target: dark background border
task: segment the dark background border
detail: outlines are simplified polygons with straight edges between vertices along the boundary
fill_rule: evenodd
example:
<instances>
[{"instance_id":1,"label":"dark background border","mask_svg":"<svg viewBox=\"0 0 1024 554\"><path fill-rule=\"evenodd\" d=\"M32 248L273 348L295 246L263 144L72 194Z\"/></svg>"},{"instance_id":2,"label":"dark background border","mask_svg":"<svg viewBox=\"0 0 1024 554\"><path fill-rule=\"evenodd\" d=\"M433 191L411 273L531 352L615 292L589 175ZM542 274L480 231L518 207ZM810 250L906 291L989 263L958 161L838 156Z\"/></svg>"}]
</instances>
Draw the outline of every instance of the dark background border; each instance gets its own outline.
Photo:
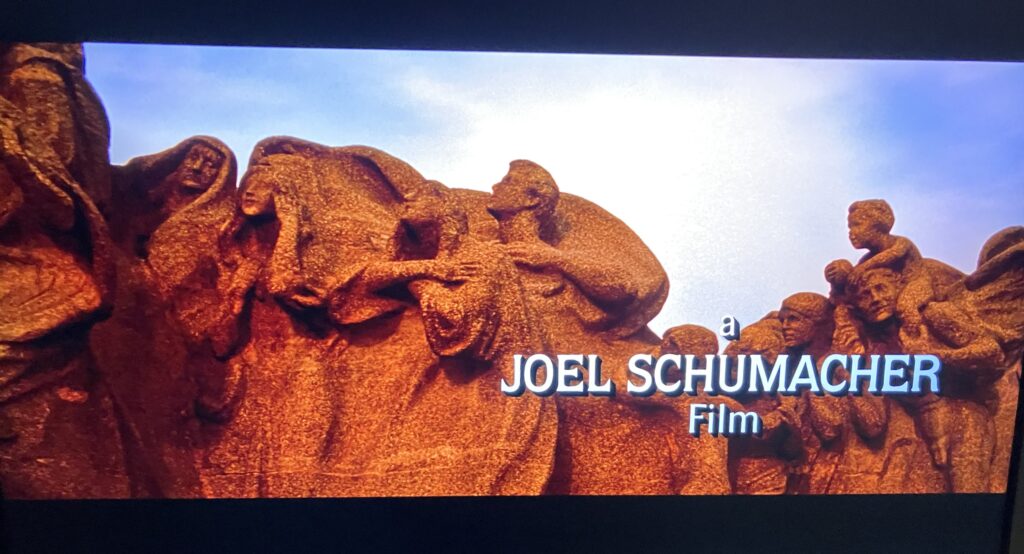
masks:
<instances>
[{"instance_id":1,"label":"dark background border","mask_svg":"<svg viewBox=\"0 0 1024 554\"><path fill-rule=\"evenodd\" d=\"M527 497L144 501L9 501L5 507L11 550L56 552L265 551L307 552L345 550L385 552L399 551L458 552L695 552L991 552L999 549L1002 506L1002 495L892 495L888 496L674 497Z\"/></svg>"},{"instance_id":2,"label":"dark background border","mask_svg":"<svg viewBox=\"0 0 1024 554\"><path fill-rule=\"evenodd\" d=\"M1007 547L1012 516L1014 549L1024 550L1024 515L1007 510L1023 492L1012 479L1008 495L931 495L750 498L728 497L590 497L336 500L3 502L0 517L10 549L50 551L258 550L414 547L418 550L561 550L586 548L627 552L650 546L657 550L761 551L989 551ZM17 1L0 9L0 40L130 42L423 49L784 57L1024 61L1024 1L976 2L957 0L795 0L787 2L721 0L717 2L514 0L435 3L411 0L360 1L318 6L290 0L248 4L227 0L183 0L167 5L103 0L59 2ZM1013 478L1021 472L1019 434L1015 436Z\"/></svg>"},{"instance_id":3,"label":"dark background border","mask_svg":"<svg viewBox=\"0 0 1024 554\"><path fill-rule=\"evenodd\" d=\"M380 48L707 55L726 56L880 58L1024 60L1024 5L1019 0L977 1L949 0L721 0L704 2L652 0L509 0L436 2L425 0L364 0L318 4L300 0L279 0L243 3L236 0L181 0L168 4L103 0L17 0L4 6L0 37L12 40L96 41Z\"/></svg>"}]
</instances>

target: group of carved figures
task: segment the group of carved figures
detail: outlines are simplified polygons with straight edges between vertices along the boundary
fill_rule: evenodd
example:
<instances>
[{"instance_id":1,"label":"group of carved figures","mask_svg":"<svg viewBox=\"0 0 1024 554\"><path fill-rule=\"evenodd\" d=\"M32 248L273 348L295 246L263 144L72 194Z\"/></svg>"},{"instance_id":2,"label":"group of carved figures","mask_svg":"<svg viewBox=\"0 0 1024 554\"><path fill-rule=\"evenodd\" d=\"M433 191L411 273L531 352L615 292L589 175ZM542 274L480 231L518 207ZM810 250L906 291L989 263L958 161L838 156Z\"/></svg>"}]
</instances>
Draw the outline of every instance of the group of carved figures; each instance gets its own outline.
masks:
<instances>
[{"instance_id":1,"label":"group of carved figures","mask_svg":"<svg viewBox=\"0 0 1024 554\"><path fill-rule=\"evenodd\" d=\"M0 483L7 498L395 496L418 495L891 493L1004 491L1016 408L1024 325L1024 226L1000 230L983 246L976 271L968 275L921 255L911 241L890 234L894 214L883 200L855 202L849 212L850 243L869 252L855 265L841 259L825 268L832 294L797 293L726 346L725 354L932 353L944 360L943 394L922 397L771 395L714 400L761 415L765 430L760 437L692 437L687 430L689 404L706 398L625 395L627 359L635 353L717 354L720 345L713 331L693 325L674 327L659 338L646 326L665 302L669 280L656 258L629 228L595 204L559 191L551 175L532 161L514 161L492 193L446 188L379 150L365 147L329 147L283 136L259 142L237 187L235 155L217 139L196 136L160 153L110 166L108 124L102 105L86 80L80 45L0 44ZM513 354L597 353L621 394L614 397L504 396L498 381L511 378Z\"/></svg>"}]
</instances>

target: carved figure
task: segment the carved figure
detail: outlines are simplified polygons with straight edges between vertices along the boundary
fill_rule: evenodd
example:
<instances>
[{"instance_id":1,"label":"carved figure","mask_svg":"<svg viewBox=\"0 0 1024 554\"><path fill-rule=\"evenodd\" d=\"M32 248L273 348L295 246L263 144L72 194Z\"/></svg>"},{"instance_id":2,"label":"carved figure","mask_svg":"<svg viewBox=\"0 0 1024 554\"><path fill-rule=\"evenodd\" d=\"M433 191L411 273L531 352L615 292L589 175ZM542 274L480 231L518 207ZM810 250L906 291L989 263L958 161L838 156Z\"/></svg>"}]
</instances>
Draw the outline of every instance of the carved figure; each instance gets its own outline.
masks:
<instances>
[{"instance_id":1,"label":"carved figure","mask_svg":"<svg viewBox=\"0 0 1024 554\"><path fill-rule=\"evenodd\" d=\"M306 282L301 252L313 237L307 203L300 196L303 187L316 187L317 177L309 161L299 155L280 153L253 160L239 187L239 209L223 230L221 238L221 265L217 286L223 312L208 332L216 357L228 360L226 374L201 380L202 394L198 406L199 413L211 422L206 428L208 446L202 461L201 475L206 494L214 496L315 496L320 485L320 464L331 428L334 409L326 375L333 352L345 344L307 312L322 304L322 294Z\"/></svg>"},{"instance_id":2,"label":"carved figure","mask_svg":"<svg viewBox=\"0 0 1024 554\"><path fill-rule=\"evenodd\" d=\"M90 90L81 73L80 47L14 44L0 52L0 191L4 192L0 218L0 433L0 483L7 498L77 498L122 497L129 495L121 438L113 400L101 375L96 372L86 344L90 327L108 313L113 278L106 224L89 193L103 194L106 189L105 127L97 130L89 125L105 121L100 105L88 103Z\"/></svg>"},{"instance_id":3,"label":"carved figure","mask_svg":"<svg viewBox=\"0 0 1024 554\"><path fill-rule=\"evenodd\" d=\"M947 424L942 428L941 453L948 461L950 486L954 492L984 492L989 490L993 471L992 464L996 449L996 414L1000 409L998 384L1012 365L1019 361L1024 340L1024 318L1020 315L1024 302L1024 228L1012 227L995 234L982 248L977 270L942 296L937 295L921 312L925 327L912 333L901 329L901 338L910 352L938 354L945 364L943 403L948 406Z\"/></svg>"},{"instance_id":4,"label":"carved figure","mask_svg":"<svg viewBox=\"0 0 1024 554\"><path fill-rule=\"evenodd\" d=\"M784 395L640 397L628 394L628 360L637 353L710 355L718 352L718 337L703 326L679 325L658 336L647 326L666 302L669 281L657 258L627 225L588 200L562 192L549 172L534 162L516 159L490 193L448 188L387 153L365 146L330 147L290 137L272 137L257 143L237 191L235 155L215 137L197 137L115 168L108 163L109 125L98 97L85 78L81 45L0 43L0 486L9 498L250 497L595 494L786 494L997 492L1005 491L1024 344L1024 226L1006 228L988 239L970 276L922 254L910 239L892 234L895 213L885 200L854 201L846 218L852 247L867 250L856 264L840 259L825 266L831 294L795 293L727 346L725 354L824 358L827 354L937 354L944 363L941 395ZM512 380L515 355L598 354L615 396L507 396L499 380ZM694 437L688 432L689 408L695 401L759 413L764 427L760 436Z\"/></svg>"},{"instance_id":5,"label":"carved figure","mask_svg":"<svg viewBox=\"0 0 1024 554\"><path fill-rule=\"evenodd\" d=\"M203 319L218 312L213 307L221 301L216 292L218 232L235 210L236 165L233 153L221 142L210 137L193 137L163 152L134 159L112 171L115 178L110 224L118 248L117 289L113 316L92 330L90 347L119 402L135 496L170 497L193 497L201 495L195 460L198 432L194 405L199 394L196 378L222 373L224 363L216 359L208 346L196 340L210 324Z\"/></svg>"},{"instance_id":6,"label":"carved figure","mask_svg":"<svg viewBox=\"0 0 1024 554\"><path fill-rule=\"evenodd\" d=\"M805 390L796 403L803 449L801 463L795 467L788 492L820 494L825 492L841 456L843 426L847 416L843 399L830 396L816 396ZM803 292L788 296L783 302L778 314L786 350L792 360L802 355L811 355L819 364L826 355L830 354L834 329L833 316L833 307L827 298L817 293Z\"/></svg>"},{"instance_id":7,"label":"carved figure","mask_svg":"<svg viewBox=\"0 0 1024 554\"><path fill-rule=\"evenodd\" d=\"M382 291L402 285L418 307L427 344L435 357L419 374L416 366L405 368L406 377L415 383L409 395L392 395L394 418L387 434L377 437L386 454L365 471L388 478L387 488L373 493L450 495L507 494L540 494L547 484L554 460L557 418L553 399L532 396L506 397L500 391L499 382L502 377L512 381L513 354L540 352L545 349L539 333L532 325L514 263L498 245L469 237L466 211L441 183L426 182L406 196L394 243L394 260L368 264L349 293Z\"/></svg>"},{"instance_id":8,"label":"carved figure","mask_svg":"<svg viewBox=\"0 0 1024 554\"><path fill-rule=\"evenodd\" d=\"M746 395L737 398L743 410L757 413L761 418L763 426L761 436L742 436L729 438L729 471L735 494L784 494L789 487L790 476L803 453L797 397L763 394L754 396ZM782 327L776 319L768 317L742 329L740 338L729 343L724 353L733 359L730 365L735 372L736 364L735 357L742 355L762 355L767 363L773 364L784 349Z\"/></svg>"},{"instance_id":9,"label":"carved figure","mask_svg":"<svg viewBox=\"0 0 1024 554\"><path fill-rule=\"evenodd\" d=\"M933 462L928 443L921 437L916 416L920 413L916 405L862 391L861 395L850 395L845 398L849 415L845 433L843 455L828 488L828 493L943 492L946 488L942 474ZM860 277L850 282L848 292L853 306L842 305L835 308L835 329L833 350L839 353L869 355L874 354L889 354L902 352L898 337L899 321L895 314L900 282L898 275L890 269L878 268L861 273ZM941 408L941 403L931 402L933 408Z\"/></svg>"},{"instance_id":10,"label":"carved figure","mask_svg":"<svg viewBox=\"0 0 1024 554\"><path fill-rule=\"evenodd\" d=\"M729 441L703 432L697 438L688 432L689 408L690 403L724 403L734 411L742 410L740 404L727 397L709 397L701 385L695 398L686 395L674 398L657 395L645 398L624 398L626 402L640 403L660 403L672 408L668 413L664 411L654 413L656 421L665 420L666 433L673 470L673 489L677 494L692 495L705 495L728 494L733 491L728 471ZM700 359L718 353L718 339L712 330L696 325L682 325L668 329L663 336L662 342L652 353L656 358L666 354L692 354Z\"/></svg>"}]
</instances>

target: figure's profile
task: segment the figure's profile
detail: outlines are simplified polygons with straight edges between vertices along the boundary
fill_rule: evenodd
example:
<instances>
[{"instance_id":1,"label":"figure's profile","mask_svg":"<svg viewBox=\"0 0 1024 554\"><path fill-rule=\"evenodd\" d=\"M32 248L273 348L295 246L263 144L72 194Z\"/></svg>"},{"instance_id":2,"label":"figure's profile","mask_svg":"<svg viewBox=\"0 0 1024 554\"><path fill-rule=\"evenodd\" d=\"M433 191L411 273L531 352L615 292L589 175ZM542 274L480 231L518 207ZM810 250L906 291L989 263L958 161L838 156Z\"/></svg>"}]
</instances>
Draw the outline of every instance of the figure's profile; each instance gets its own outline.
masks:
<instances>
[{"instance_id":1,"label":"figure's profile","mask_svg":"<svg viewBox=\"0 0 1024 554\"><path fill-rule=\"evenodd\" d=\"M687 259L686 235L667 248L642 237L614 214L621 206L600 206L572 192L594 193L544 160L514 159L469 189L449 187L386 151L362 145L334 146L277 135L256 142L243 168L226 142L211 136L174 137L162 151L110 164L110 122L86 75L81 44L0 44L0 486L6 499L364 497L421 496L883 494L1006 491L1024 347L1024 226L1007 226L985 241L969 274L927 256L928 237L905 238L895 223L916 206L898 198L855 200L823 229L862 255L797 268L818 282L782 299L757 294L759 321L718 334L678 308L666 308L671 279L661 262L675 256L671 287L692 288L706 259ZM924 357L942 362L941 389L919 394L887 394L863 381L847 395L766 385L730 396L709 381L663 394L630 394L638 376L631 359L685 360L653 377L660 393L722 363L718 383L738 381L740 366L756 357L768 373L798 359L825 379L848 381L865 359ZM692 413L713 405L757 422L748 433L693 432ZM502 390L516 375L525 383L554 383L542 391ZM764 234L753 247L770 253L793 246ZM609 388L591 395L576 393L599 375ZM573 363L522 367L533 356ZM711 244L712 259L734 254ZM845 360L825 372L832 354ZM702 210L699 194L686 209Z\"/></svg>"}]
</instances>

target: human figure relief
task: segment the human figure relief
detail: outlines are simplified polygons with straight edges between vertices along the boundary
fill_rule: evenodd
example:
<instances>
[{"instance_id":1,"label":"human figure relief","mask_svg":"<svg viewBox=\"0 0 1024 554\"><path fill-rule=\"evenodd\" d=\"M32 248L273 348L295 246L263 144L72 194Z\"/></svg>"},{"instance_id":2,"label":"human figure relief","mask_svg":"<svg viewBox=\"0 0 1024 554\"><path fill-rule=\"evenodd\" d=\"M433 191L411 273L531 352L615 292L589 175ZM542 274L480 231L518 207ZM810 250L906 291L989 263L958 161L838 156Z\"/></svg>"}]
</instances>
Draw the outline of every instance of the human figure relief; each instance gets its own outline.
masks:
<instances>
[{"instance_id":1,"label":"human figure relief","mask_svg":"<svg viewBox=\"0 0 1024 554\"><path fill-rule=\"evenodd\" d=\"M826 266L825 276L832 286L833 301L840 302L848 282L864 272L878 268L888 268L898 274L904 284L898 301L897 310L908 327L920 325L918 311L930 297L932 289L946 287L963 276L959 271L939 261L923 258L915 244L906 237L890 234L896 220L892 208L883 200L865 200L852 203L849 208L848 223L850 241L854 248L868 250L854 267L847 260L837 260Z\"/></svg>"},{"instance_id":2,"label":"human figure relief","mask_svg":"<svg viewBox=\"0 0 1024 554\"><path fill-rule=\"evenodd\" d=\"M544 344L528 313L514 263L498 245L469 237L466 211L442 184L427 181L406 196L393 245L394 259L369 264L346 293L349 298L370 292L408 293L418 307L426 340L435 358L428 366L408 365L404 376L413 386L402 394L402 389L378 392L391 398L390 425L379 439L382 453L364 471L387 478L387 488L373 494L408 495L538 494L544 490L552 469L557 428L554 400L530 395L511 397L500 393L500 378L512 381L513 355L544 351ZM418 355L402 358L409 361L420 359ZM335 305L342 310L345 297Z\"/></svg>"},{"instance_id":3,"label":"human figure relief","mask_svg":"<svg viewBox=\"0 0 1024 554\"><path fill-rule=\"evenodd\" d=\"M409 490L410 482L376 470L394 453L386 449L394 414L415 384L417 372L436 365L437 356L430 350L417 302L407 294L395 298L366 289L363 274L367 266L394 258L389 244L401 216L403 200L424 178L406 163L378 150L362 146L330 147L289 137L270 137L256 145L240 193L242 216L228 232L237 254L227 255L219 276L228 316L211 336L214 350L244 371L230 371L220 395L211 394L204 410L210 419L229 418L223 431L258 427L277 436L261 441L269 445L264 466L289 464L297 469L286 472L305 481L284 493L323 496L382 496ZM250 424L238 423L247 406L250 402ZM234 458L212 454L208 459L223 464ZM254 391L253 379L258 370L264 382ZM239 445L244 443L245 432L236 432ZM262 417L275 419L270 425L259 423ZM282 495L269 485L265 494Z\"/></svg>"},{"instance_id":4,"label":"human figure relief","mask_svg":"<svg viewBox=\"0 0 1024 554\"><path fill-rule=\"evenodd\" d=\"M735 397L743 411L758 413L762 422L762 433L758 435L729 437L729 472L735 494L783 494L788 490L790 478L796 464L801 461L802 451L801 423L798 414L798 401L797 397L774 394L745 394ZM736 358L740 355L763 355L766 364L774 364L778 356L783 353L784 347L782 328L777 319L769 317L743 328L739 339L730 342L724 352L730 359L730 367L734 373L738 365Z\"/></svg>"},{"instance_id":5,"label":"human figure relief","mask_svg":"<svg viewBox=\"0 0 1024 554\"><path fill-rule=\"evenodd\" d=\"M803 456L799 465L795 468L789 491L795 493L824 494L841 455L843 427L848 416L845 400L836 397L814 395L805 390L796 403L803 446ZM780 322L786 351L792 361L803 355L811 355L819 364L831 351L834 328L832 305L826 297L815 293L804 292L791 295L784 300L777 316Z\"/></svg>"},{"instance_id":6,"label":"human figure relief","mask_svg":"<svg viewBox=\"0 0 1024 554\"><path fill-rule=\"evenodd\" d=\"M977 270L953 287L933 296L920 313L924 326L914 330L901 329L901 338L910 353L937 354L944 362L942 401L948 405L948 422L943 428L942 454L948 459L948 473L952 490L956 492L984 492L990 490L992 482L1004 483L1006 467L993 467L993 460L999 445L996 426L1002 420L1013 418L999 405L1004 401L1015 404L1016 395L1001 393L1007 371L1019 361L1024 340L1024 247L1024 227L1011 227L994 234L981 249ZM1003 424L1002 439L1010 440Z\"/></svg>"},{"instance_id":7,"label":"human figure relief","mask_svg":"<svg viewBox=\"0 0 1024 554\"><path fill-rule=\"evenodd\" d=\"M900 336L917 336L923 325L920 310L938 292L946 289L963 277L961 272L939 261L923 258L915 245L907 238L891 234L895 216L889 204L883 200L864 200L850 204L848 220L850 242L855 247L869 250L851 270L847 262L839 259L826 267L826 279L832 283L833 301L840 303L844 302L843 292L853 280L863 280L864 273L877 269L893 270L899 281L899 291L895 311L900 324ZM944 470L948 463L948 439L950 419L946 405L933 393L923 397L905 398L904 402L916 415L922 435L929 444L936 467Z\"/></svg>"},{"instance_id":8,"label":"human figure relief","mask_svg":"<svg viewBox=\"0 0 1024 554\"><path fill-rule=\"evenodd\" d=\"M32 135L39 147L33 149L37 156L52 156L55 164L65 168L75 182L101 211L105 211L111 195L109 156L109 123L102 103L85 77L85 66L82 45L73 43L16 43L7 45L0 55L0 94L23 113L21 130L26 135Z\"/></svg>"},{"instance_id":9,"label":"human figure relief","mask_svg":"<svg viewBox=\"0 0 1024 554\"><path fill-rule=\"evenodd\" d=\"M118 250L118 285L113 317L92 330L91 345L98 362L120 402L133 477L133 496L190 497L201 495L194 458L197 424L194 407L197 398L196 375L216 374L220 364L210 349L192 340L210 325L205 319L216 313L217 239L220 228L235 212L236 165L233 153L221 142L210 137L193 137L163 152L134 159L114 170L115 182L109 220Z\"/></svg>"},{"instance_id":10,"label":"human figure relief","mask_svg":"<svg viewBox=\"0 0 1024 554\"><path fill-rule=\"evenodd\" d=\"M669 452L673 470L673 491L678 494L699 495L729 494L733 491L728 470L729 441L720 437L715 437L703 430L698 438L690 434L688 429L689 407L692 403L724 403L734 411L742 409L739 403L727 397L720 396L712 398L705 393L703 385L699 385L697 396L683 395L675 398L657 394L647 397L624 396L621 400L628 403L645 404L661 404L671 409L667 413L650 411L655 423L665 423L665 439L669 446ZM666 330L661 343L652 353L655 358L668 354L693 355L701 361L708 355L717 355L719 347L717 337L713 331L697 325L681 325Z\"/></svg>"},{"instance_id":11,"label":"human figure relief","mask_svg":"<svg viewBox=\"0 0 1024 554\"><path fill-rule=\"evenodd\" d=\"M581 205L572 220L552 176L539 165L523 160L511 162L507 175L495 186L486 207L497 222L497 235L518 267L528 303L553 353L594 353L602 356L603 378L613 380L619 395L625 394L627 360L637 352L651 351L660 342L646 325L667 294L667 279L649 251L627 231L608 237L622 222ZM557 397L560 418L558 455L550 492L576 494L673 494L673 463L665 437L651 417L665 408L615 397ZM629 461L637 459L648 460L644 465Z\"/></svg>"},{"instance_id":12,"label":"human figure relief","mask_svg":"<svg viewBox=\"0 0 1024 554\"><path fill-rule=\"evenodd\" d=\"M90 193L102 196L107 189L105 117L81 73L81 50L79 45L34 45L14 44L0 50L0 163L0 230L0 431L0 485L7 498L98 498L127 496L129 491L115 405L89 354L87 338L91 326L109 312L113 276L107 228Z\"/></svg>"},{"instance_id":13,"label":"human figure relief","mask_svg":"<svg viewBox=\"0 0 1024 554\"><path fill-rule=\"evenodd\" d=\"M922 436L920 418L922 402L898 400L888 396L877 396L862 390L862 395L845 396L849 414L842 457L828 487L829 493L895 493L944 492L946 487L942 473L932 460L931 445ZM899 275L887 268L878 268L864 272L849 282L847 291L851 304L837 306L834 313L835 329L832 348L836 353L868 355L898 354L903 352L898 336L900 321L896 314L900 283ZM846 378L845 372L836 372L837 379ZM940 403L930 408L941 408Z\"/></svg>"},{"instance_id":14,"label":"human figure relief","mask_svg":"<svg viewBox=\"0 0 1024 554\"><path fill-rule=\"evenodd\" d=\"M253 160L238 189L239 209L222 231L216 291L221 296L219 317L212 317L207 335L215 356L228 361L224 373L199 377L200 395L197 412L210 423L205 426L207 448L201 459L201 476L206 497L299 497L315 495L320 485L320 464L332 423L333 406L326 376L333 355L345 342L328 328L315 310L322 308L323 294L305 280L302 251L312 238L306 201L300 200L301 187L315 187L318 177L305 157L282 152Z\"/></svg>"}]
</instances>

